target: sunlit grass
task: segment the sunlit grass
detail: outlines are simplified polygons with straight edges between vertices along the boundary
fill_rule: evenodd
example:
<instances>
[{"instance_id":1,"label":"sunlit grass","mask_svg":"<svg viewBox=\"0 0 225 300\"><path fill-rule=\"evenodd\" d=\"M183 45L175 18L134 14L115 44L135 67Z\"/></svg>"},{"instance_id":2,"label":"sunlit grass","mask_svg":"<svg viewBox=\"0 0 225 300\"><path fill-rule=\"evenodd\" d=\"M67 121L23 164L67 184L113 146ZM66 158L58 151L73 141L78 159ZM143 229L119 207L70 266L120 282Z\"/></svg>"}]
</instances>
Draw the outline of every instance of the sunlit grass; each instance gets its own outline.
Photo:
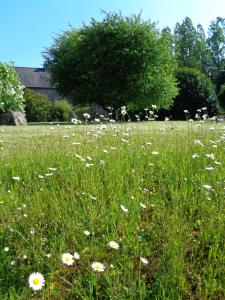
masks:
<instances>
[{"instance_id":1,"label":"sunlit grass","mask_svg":"<svg viewBox=\"0 0 225 300\"><path fill-rule=\"evenodd\" d=\"M146 122L121 124L110 126L52 126L0 127L0 267L0 299L182 299L225 299L225 258L224 247L225 217L224 204L225 184L224 163L225 135L224 124L188 122ZM45 278L44 288L35 292L29 287L28 278L32 272L40 272ZM72 265L66 265L62 260L62 255L66 253L75 254L79 254ZM94 262L101 262L107 268L102 272L96 272L92 266ZM119 244L118 249L113 249L108 245L111 240Z\"/></svg>"}]
</instances>

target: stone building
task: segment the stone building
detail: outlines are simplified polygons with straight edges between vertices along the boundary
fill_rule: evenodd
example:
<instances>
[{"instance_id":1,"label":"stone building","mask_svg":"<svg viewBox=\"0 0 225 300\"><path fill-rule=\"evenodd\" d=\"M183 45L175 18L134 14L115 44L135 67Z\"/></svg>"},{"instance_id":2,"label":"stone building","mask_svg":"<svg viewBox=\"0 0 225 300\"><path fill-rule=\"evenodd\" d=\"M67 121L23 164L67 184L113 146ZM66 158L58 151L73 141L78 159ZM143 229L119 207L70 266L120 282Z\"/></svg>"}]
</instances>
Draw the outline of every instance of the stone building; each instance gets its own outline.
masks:
<instances>
[{"instance_id":1,"label":"stone building","mask_svg":"<svg viewBox=\"0 0 225 300\"><path fill-rule=\"evenodd\" d=\"M43 68L20 67L19 67L15 67L16 70L18 74L23 85L27 88L39 93L45 94L53 101L54 101L58 99L62 99L64 97L57 93L56 89L51 82L50 78L50 74Z\"/></svg>"}]
</instances>

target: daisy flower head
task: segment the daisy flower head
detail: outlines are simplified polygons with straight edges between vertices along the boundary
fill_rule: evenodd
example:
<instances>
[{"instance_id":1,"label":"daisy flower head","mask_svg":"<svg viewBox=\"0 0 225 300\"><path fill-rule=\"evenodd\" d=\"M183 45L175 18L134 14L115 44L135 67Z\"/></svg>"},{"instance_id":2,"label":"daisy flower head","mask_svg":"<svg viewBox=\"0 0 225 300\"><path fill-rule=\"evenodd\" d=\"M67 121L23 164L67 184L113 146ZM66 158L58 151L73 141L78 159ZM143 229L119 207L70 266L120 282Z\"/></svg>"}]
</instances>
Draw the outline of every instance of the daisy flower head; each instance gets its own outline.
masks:
<instances>
[{"instance_id":1,"label":"daisy flower head","mask_svg":"<svg viewBox=\"0 0 225 300\"><path fill-rule=\"evenodd\" d=\"M64 253L62 256L62 262L65 264L70 266L73 265L74 261L74 257L69 253Z\"/></svg>"},{"instance_id":2,"label":"daisy flower head","mask_svg":"<svg viewBox=\"0 0 225 300\"><path fill-rule=\"evenodd\" d=\"M147 259L143 257L140 257L141 262L144 264L148 264L149 263Z\"/></svg>"},{"instance_id":3,"label":"daisy flower head","mask_svg":"<svg viewBox=\"0 0 225 300\"><path fill-rule=\"evenodd\" d=\"M120 246L117 242L113 241L111 241L107 244L113 249L119 249L120 247Z\"/></svg>"},{"instance_id":4,"label":"daisy flower head","mask_svg":"<svg viewBox=\"0 0 225 300\"><path fill-rule=\"evenodd\" d=\"M128 210L125 206L121 205L120 204L121 209L125 212L126 212L127 214Z\"/></svg>"},{"instance_id":5,"label":"daisy flower head","mask_svg":"<svg viewBox=\"0 0 225 300\"><path fill-rule=\"evenodd\" d=\"M86 236L89 236L90 234L91 233L87 230L86 230L84 231L83 231Z\"/></svg>"},{"instance_id":6,"label":"daisy flower head","mask_svg":"<svg viewBox=\"0 0 225 300\"><path fill-rule=\"evenodd\" d=\"M41 273L37 272L35 272L30 275L28 280L30 288L32 288L34 290L38 290L42 289L42 288L44 285L45 281L44 277Z\"/></svg>"},{"instance_id":7,"label":"daisy flower head","mask_svg":"<svg viewBox=\"0 0 225 300\"><path fill-rule=\"evenodd\" d=\"M74 255L74 259L79 260L80 258L80 256L78 252L75 252Z\"/></svg>"},{"instance_id":8,"label":"daisy flower head","mask_svg":"<svg viewBox=\"0 0 225 300\"><path fill-rule=\"evenodd\" d=\"M91 264L93 270L99 272L105 272L103 271L107 268L104 266L105 265L99 262L93 262L92 265Z\"/></svg>"}]
</instances>

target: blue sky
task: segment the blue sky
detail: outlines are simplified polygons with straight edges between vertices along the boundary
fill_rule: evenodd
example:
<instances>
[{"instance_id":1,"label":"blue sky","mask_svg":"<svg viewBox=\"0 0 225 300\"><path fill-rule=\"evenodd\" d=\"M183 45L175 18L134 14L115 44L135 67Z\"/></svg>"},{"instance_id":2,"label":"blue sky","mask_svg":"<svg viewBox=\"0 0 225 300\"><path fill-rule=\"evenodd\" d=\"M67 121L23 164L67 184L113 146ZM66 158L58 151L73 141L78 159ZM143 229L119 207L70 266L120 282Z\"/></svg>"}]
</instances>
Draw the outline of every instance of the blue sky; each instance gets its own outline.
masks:
<instances>
[{"instance_id":1,"label":"blue sky","mask_svg":"<svg viewBox=\"0 0 225 300\"><path fill-rule=\"evenodd\" d=\"M1 0L0 5L0 10L1 14L0 21L0 61L6 62L13 61L16 66L25 66L38 67L42 66L43 60L41 53L45 48L50 46L55 35L68 28L70 23L74 27L79 28L84 20L85 24L93 17L99 20L102 18L101 10L110 11L121 11L124 15L137 14L141 11L143 19L150 19L153 21L158 21L158 27L162 28L167 25L172 29L177 21L182 21L186 15L190 17L195 25L201 23L206 31L210 22L218 16L225 17L225 0L125 0L81 0L83 1L70 0Z\"/></svg>"}]
</instances>

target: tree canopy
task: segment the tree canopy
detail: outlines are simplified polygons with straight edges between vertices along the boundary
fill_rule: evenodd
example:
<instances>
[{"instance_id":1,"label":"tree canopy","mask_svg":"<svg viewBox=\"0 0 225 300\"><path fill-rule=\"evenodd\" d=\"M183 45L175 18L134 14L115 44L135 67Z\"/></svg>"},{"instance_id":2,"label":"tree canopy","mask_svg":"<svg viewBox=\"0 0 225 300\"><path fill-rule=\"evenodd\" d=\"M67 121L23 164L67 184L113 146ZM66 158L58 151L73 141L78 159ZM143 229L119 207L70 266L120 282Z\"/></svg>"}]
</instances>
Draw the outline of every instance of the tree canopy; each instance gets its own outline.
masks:
<instances>
[{"instance_id":1,"label":"tree canopy","mask_svg":"<svg viewBox=\"0 0 225 300\"><path fill-rule=\"evenodd\" d=\"M179 95L175 98L174 103L170 111L170 113L174 119L185 119L185 111L188 111L190 117L194 118L198 110L204 108L202 107L207 107L207 112L209 116L213 116L217 113L218 105L217 98L214 86L208 77L197 69L192 68L188 67L182 67L177 70L177 75L179 91Z\"/></svg>"},{"instance_id":2,"label":"tree canopy","mask_svg":"<svg viewBox=\"0 0 225 300\"><path fill-rule=\"evenodd\" d=\"M78 30L72 28L56 38L52 46L44 52L45 64L51 75L54 83L60 93L65 96L74 99L74 102L83 104L96 102L105 107L109 106L118 107L126 104L130 110L140 109L155 104L161 107L168 107L172 102L177 93L176 81L174 75L174 71L176 67L176 62L172 52L171 44L166 34L161 34L156 28L154 23L142 21L140 16L133 16L126 18L119 14L112 13L112 14L105 13L104 19L100 22L92 19L89 26L85 25Z\"/></svg>"}]
</instances>

